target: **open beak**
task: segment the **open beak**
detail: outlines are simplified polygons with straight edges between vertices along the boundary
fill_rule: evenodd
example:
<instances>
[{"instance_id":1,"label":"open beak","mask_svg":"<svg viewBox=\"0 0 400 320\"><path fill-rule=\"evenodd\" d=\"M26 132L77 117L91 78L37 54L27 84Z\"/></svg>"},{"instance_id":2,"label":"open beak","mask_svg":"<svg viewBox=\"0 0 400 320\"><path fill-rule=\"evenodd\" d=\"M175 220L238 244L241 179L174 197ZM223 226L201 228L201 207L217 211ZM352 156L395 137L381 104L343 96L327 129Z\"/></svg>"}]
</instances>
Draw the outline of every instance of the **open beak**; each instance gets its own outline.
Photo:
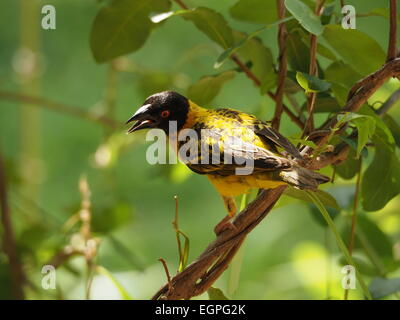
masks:
<instances>
[{"instance_id":1,"label":"open beak","mask_svg":"<svg viewBox=\"0 0 400 320\"><path fill-rule=\"evenodd\" d=\"M155 118L151 116L150 112L151 104L147 104L138 109L134 115L125 123L128 124L134 121L136 121L134 125L128 130L128 134L133 132L141 129L152 128L156 127L158 123Z\"/></svg>"}]
</instances>

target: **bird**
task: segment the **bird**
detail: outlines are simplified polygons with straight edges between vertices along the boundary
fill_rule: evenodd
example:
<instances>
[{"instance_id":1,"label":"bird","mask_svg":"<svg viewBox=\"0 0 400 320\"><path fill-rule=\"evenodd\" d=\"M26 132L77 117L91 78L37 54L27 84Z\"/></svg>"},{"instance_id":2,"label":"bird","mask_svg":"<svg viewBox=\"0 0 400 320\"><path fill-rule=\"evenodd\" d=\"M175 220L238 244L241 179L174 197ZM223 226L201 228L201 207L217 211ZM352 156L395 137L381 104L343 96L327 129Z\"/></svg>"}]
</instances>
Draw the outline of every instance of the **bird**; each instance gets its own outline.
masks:
<instances>
[{"instance_id":1,"label":"bird","mask_svg":"<svg viewBox=\"0 0 400 320\"><path fill-rule=\"evenodd\" d=\"M184 96L174 91L164 91L149 96L138 110L127 120L126 124L134 123L127 133L131 133L144 129L160 129L164 131L171 144L173 139L180 158L186 158L184 162L189 169L198 174L207 176L222 198L228 214L215 228L215 233L220 233L228 227L232 226L231 220L237 212L235 197L246 193L253 189L272 189L286 184L298 189L316 190L320 184L330 181L329 177L301 166L303 159L298 149L286 138L273 128L268 122L260 120L254 116L234 109L226 108L211 109L200 106ZM188 138L177 141L177 137L188 129L197 134L198 139L190 142L190 148L186 147L186 154L179 151L188 142ZM251 169L246 175L239 171L245 169L246 164L251 164ZM193 156L187 155L187 150L194 150Z\"/></svg>"}]
</instances>

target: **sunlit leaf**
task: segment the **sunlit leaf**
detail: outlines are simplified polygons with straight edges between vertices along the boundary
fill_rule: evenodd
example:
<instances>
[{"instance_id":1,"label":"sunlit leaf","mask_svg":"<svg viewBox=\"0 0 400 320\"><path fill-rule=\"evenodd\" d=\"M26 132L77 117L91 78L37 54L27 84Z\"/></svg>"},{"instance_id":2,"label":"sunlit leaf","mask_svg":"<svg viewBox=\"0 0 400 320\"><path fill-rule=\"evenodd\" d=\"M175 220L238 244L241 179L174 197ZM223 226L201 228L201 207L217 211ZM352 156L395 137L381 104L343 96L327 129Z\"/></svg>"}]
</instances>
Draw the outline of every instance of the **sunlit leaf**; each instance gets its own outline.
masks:
<instances>
[{"instance_id":1,"label":"sunlit leaf","mask_svg":"<svg viewBox=\"0 0 400 320\"><path fill-rule=\"evenodd\" d=\"M313 92L321 92L326 91L330 88L331 84L319 78L305 73L299 72L296 73L296 78L301 87L305 90L306 93Z\"/></svg>"}]
</instances>

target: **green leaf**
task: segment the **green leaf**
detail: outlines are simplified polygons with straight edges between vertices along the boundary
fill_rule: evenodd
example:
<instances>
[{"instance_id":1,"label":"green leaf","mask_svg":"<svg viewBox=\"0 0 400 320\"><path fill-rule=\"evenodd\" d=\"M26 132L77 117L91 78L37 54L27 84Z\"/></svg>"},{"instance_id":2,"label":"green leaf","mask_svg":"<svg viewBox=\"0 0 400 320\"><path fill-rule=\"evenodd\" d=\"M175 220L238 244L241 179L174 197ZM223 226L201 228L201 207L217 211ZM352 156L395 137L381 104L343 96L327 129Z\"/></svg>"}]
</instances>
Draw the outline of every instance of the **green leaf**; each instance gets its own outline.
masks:
<instances>
[{"instance_id":1,"label":"green leaf","mask_svg":"<svg viewBox=\"0 0 400 320\"><path fill-rule=\"evenodd\" d=\"M276 75L274 67L274 60L271 51L265 46L263 44L260 39L256 38L252 38L239 48L237 52L246 62L249 61L251 62L251 70L261 82L261 88L264 93L276 85ZM246 35L240 32L234 31L234 37L236 43L244 39Z\"/></svg>"},{"instance_id":2,"label":"green leaf","mask_svg":"<svg viewBox=\"0 0 400 320\"><path fill-rule=\"evenodd\" d=\"M202 78L191 86L189 88L187 93L189 98L197 103L202 105L206 105L212 101L217 95L221 89L224 84L235 77L236 73L235 71L228 71L212 76L206 76Z\"/></svg>"},{"instance_id":3,"label":"green leaf","mask_svg":"<svg viewBox=\"0 0 400 320\"><path fill-rule=\"evenodd\" d=\"M309 196L321 213L323 217L333 233L336 239L337 244L346 259L348 265L356 265L353 260L340 234L337 229L335 224L328 212L318 197L314 192L310 191L305 191ZM357 278L361 286L362 290L364 294L368 299L373 299L364 280L359 271L356 269Z\"/></svg>"},{"instance_id":4,"label":"green leaf","mask_svg":"<svg viewBox=\"0 0 400 320\"><path fill-rule=\"evenodd\" d=\"M126 290L120 283L108 270L101 266L96 266L96 271L109 279L113 284L119 292L122 299L125 300L133 300L133 299Z\"/></svg>"},{"instance_id":5,"label":"green leaf","mask_svg":"<svg viewBox=\"0 0 400 320\"><path fill-rule=\"evenodd\" d=\"M307 73L309 72L310 52L309 48L302 39L303 30L299 29L297 21L290 21L287 25L288 32L287 39L287 59L289 64L294 71L299 71Z\"/></svg>"},{"instance_id":6,"label":"green leaf","mask_svg":"<svg viewBox=\"0 0 400 320\"><path fill-rule=\"evenodd\" d=\"M309 7L299 0L285 0L285 5L288 10L299 22L306 30L318 36L322 34L324 29L323 24L322 26L320 19L312 11Z\"/></svg>"},{"instance_id":7,"label":"green leaf","mask_svg":"<svg viewBox=\"0 0 400 320\"><path fill-rule=\"evenodd\" d=\"M360 248L365 247L367 252L371 255L375 256L372 260L378 260L388 272L393 265L394 260L393 253L393 244L389 236L384 233L378 226L375 222L368 218L368 214L363 214L358 216L358 229L356 234L357 238L356 246Z\"/></svg>"},{"instance_id":8,"label":"green leaf","mask_svg":"<svg viewBox=\"0 0 400 320\"><path fill-rule=\"evenodd\" d=\"M151 12L156 12L167 11L170 7L170 1L166 0L150 0L146 1L136 0L114 0L108 5L101 8L95 18L92 27L90 35L90 44L93 56L98 63L103 63L111 60L117 57L136 51L143 46L155 24L150 20L149 16Z\"/></svg>"},{"instance_id":9,"label":"green leaf","mask_svg":"<svg viewBox=\"0 0 400 320\"><path fill-rule=\"evenodd\" d=\"M365 105L362 106L358 112L360 114L366 115L373 118L376 124L376 129L374 137L378 137L381 143L385 144L390 150L394 151L395 140L393 135L391 131L382 118L378 116L373 108L365 104Z\"/></svg>"},{"instance_id":10,"label":"green leaf","mask_svg":"<svg viewBox=\"0 0 400 320\"><path fill-rule=\"evenodd\" d=\"M96 208L93 218L92 224L95 231L101 233L109 233L129 223L131 223L132 219L133 213L132 209L130 205L126 203L114 203L113 205L99 208Z\"/></svg>"},{"instance_id":11,"label":"green leaf","mask_svg":"<svg viewBox=\"0 0 400 320\"><path fill-rule=\"evenodd\" d=\"M296 78L301 87L305 90L306 93L313 92L321 92L326 91L330 88L331 84L319 78L305 73L299 72L296 73Z\"/></svg>"},{"instance_id":12,"label":"green leaf","mask_svg":"<svg viewBox=\"0 0 400 320\"><path fill-rule=\"evenodd\" d=\"M400 291L400 278L385 279L385 278L378 277L373 279L371 283L369 288L373 298L375 299L379 299Z\"/></svg>"},{"instance_id":13,"label":"green leaf","mask_svg":"<svg viewBox=\"0 0 400 320\"><path fill-rule=\"evenodd\" d=\"M181 16L195 24L197 28L210 38L210 39L219 44L222 48L227 49L233 46L234 42L233 41L232 29L228 25L225 19L221 14L216 12L211 9L203 7L199 7L191 10L181 10L176 12L175 15Z\"/></svg>"},{"instance_id":14,"label":"green leaf","mask_svg":"<svg viewBox=\"0 0 400 320\"><path fill-rule=\"evenodd\" d=\"M320 200L325 206L336 209L340 209L335 198L329 193L325 191L317 189L315 192L318 196ZM289 187L285 189L284 194L293 198L304 201L313 203L310 199L307 193L303 190L296 189L292 187Z\"/></svg>"},{"instance_id":15,"label":"green leaf","mask_svg":"<svg viewBox=\"0 0 400 320\"><path fill-rule=\"evenodd\" d=\"M374 39L360 31L352 29L344 29L340 26L336 25L327 25L323 34L324 37L327 41L344 60L344 61L350 65L362 75L370 74L380 68L385 61L385 53L379 45Z\"/></svg>"},{"instance_id":16,"label":"green leaf","mask_svg":"<svg viewBox=\"0 0 400 320\"><path fill-rule=\"evenodd\" d=\"M326 68L324 72L325 79L331 83L332 83L331 89L336 99L340 105L344 105L346 103L349 90L356 82L363 77L358 73L349 65L341 61L335 61Z\"/></svg>"},{"instance_id":17,"label":"green leaf","mask_svg":"<svg viewBox=\"0 0 400 320\"><path fill-rule=\"evenodd\" d=\"M209 298L209 300L229 300L222 291L222 290L217 288L211 287L207 290L207 291Z\"/></svg>"},{"instance_id":18,"label":"green leaf","mask_svg":"<svg viewBox=\"0 0 400 320\"><path fill-rule=\"evenodd\" d=\"M317 97L316 105L314 113L319 113L330 112L328 113L334 112L338 112L342 109L341 108L337 100L328 95L324 96L318 94Z\"/></svg>"},{"instance_id":19,"label":"green leaf","mask_svg":"<svg viewBox=\"0 0 400 320\"><path fill-rule=\"evenodd\" d=\"M288 18L283 19L276 22L263 27L251 33L243 39L238 42L237 44L221 53L221 54L217 59L216 63L214 64L214 68L218 68L228 59L241 47L248 41L253 38L255 37L263 31L264 31L278 25L283 22L288 21L292 19L292 17L288 17Z\"/></svg>"},{"instance_id":20,"label":"green leaf","mask_svg":"<svg viewBox=\"0 0 400 320\"><path fill-rule=\"evenodd\" d=\"M358 161L356 158L356 153L355 149L351 148L350 147L349 153L347 158L344 162L337 166L336 167L336 173L341 177L348 180L351 179L357 174L359 165Z\"/></svg>"},{"instance_id":21,"label":"green leaf","mask_svg":"<svg viewBox=\"0 0 400 320\"><path fill-rule=\"evenodd\" d=\"M230 8L230 13L233 18L244 21L264 24L268 24L273 22L278 19L277 14L277 10L276 1L256 0L239 0L235 5Z\"/></svg>"},{"instance_id":22,"label":"green leaf","mask_svg":"<svg viewBox=\"0 0 400 320\"><path fill-rule=\"evenodd\" d=\"M363 208L367 211L376 211L381 209L394 197L400 192L400 163L396 154L389 149L383 144L379 144L379 139L376 143L376 149L374 158L372 162L365 172L362 181L362 200Z\"/></svg>"},{"instance_id":23,"label":"green leaf","mask_svg":"<svg viewBox=\"0 0 400 320\"><path fill-rule=\"evenodd\" d=\"M400 147L400 127L396 121L393 117L387 114L383 117L383 120L384 122L391 132L398 147Z\"/></svg>"},{"instance_id":24,"label":"green leaf","mask_svg":"<svg viewBox=\"0 0 400 320\"><path fill-rule=\"evenodd\" d=\"M363 115L353 113L349 113L344 115L339 113L338 117L338 121L342 121L351 122L357 127L358 131L357 156L358 157L364 147L370 139L375 132L376 126L376 122L373 116Z\"/></svg>"},{"instance_id":25,"label":"green leaf","mask_svg":"<svg viewBox=\"0 0 400 320\"><path fill-rule=\"evenodd\" d=\"M357 156L359 156L362 150L367 143L375 132L375 121L373 118L369 117L359 117L357 118L352 120L352 121L356 126L358 130L358 135L357 152Z\"/></svg>"}]
</instances>

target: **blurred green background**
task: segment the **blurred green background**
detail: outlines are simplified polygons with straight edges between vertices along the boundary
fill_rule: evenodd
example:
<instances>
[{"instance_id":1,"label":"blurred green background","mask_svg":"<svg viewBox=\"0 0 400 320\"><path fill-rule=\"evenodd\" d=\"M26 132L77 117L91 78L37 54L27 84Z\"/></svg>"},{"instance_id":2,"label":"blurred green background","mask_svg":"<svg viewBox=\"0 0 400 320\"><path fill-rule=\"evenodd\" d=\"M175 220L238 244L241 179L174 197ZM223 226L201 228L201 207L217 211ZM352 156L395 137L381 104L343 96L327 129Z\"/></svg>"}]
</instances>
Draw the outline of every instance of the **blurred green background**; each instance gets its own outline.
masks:
<instances>
[{"instance_id":1,"label":"blurred green background","mask_svg":"<svg viewBox=\"0 0 400 320\"><path fill-rule=\"evenodd\" d=\"M151 165L146 162L145 154L147 146L144 133L128 136L123 124L151 93L172 88L185 94L189 86L203 76L215 74L213 65L221 50L191 24L178 17L168 19L161 28L155 28L143 48L110 64L96 65L90 50L89 37L93 20L101 5L100 1L68 0L2 0L0 4L0 150L5 159L9 184L9 200L19 253L30 283L27 287L27 298L46 299L85 299L86 268L83 256L74 258L57 270L57 290L44 290L41 286L43 266L70 241L72 234L77 233L79 223L68 229L64 225L79 210L81 199L78 186L79 177L86 174L91 191L93 233L101 241L95 262L111 272L135 299L148 299L166 280L162 265L156 260L163 257L174 274L178 265L178 252L172 224L175 210L174 194L179 197L180 228L190 237L190 261L197 257L214 237L213 228L225 214L223 203L206 178L191 173L182 165ZM313 217L309 204L283 197L278 206L249 236L238 258L242 261L241 272L228 270L216 283L229 297L241 299L313 299L342 298L340 255L331 233ZM211 106L227 106L255 114L264 119L270 119L273 113L274 102L259 92L242 72L228 82L212 102ZM5 91L26 94L84 109L93 115L104 114L116 121L119 126L111 129L96 123L19 101L10 101L1 94ZM397 196L383 210L366 214L396 243L399 255L400 200ZM235 29L250 33L260 26L232 19L228 9L237 1L187 0L189 7L206 6L220 12ZM357 29L371 35L386 51L388 23L384 17L357 18ZM107 276L95 275L90 298L119 299L121 295ZM344 208L351 208L355 180L345 181L338 178L335 185L326 187ZM41 6L51 3L57 9L57 30L42 30L41 25ZM0 299L10 298L10 278L6 256L0 252ZM387 1L360 1L345 1L354 5L359 13L366 13L377 7L388 7ZM277 59L276 27L262 33L260 37ZM384 101L394 87L390 83L374 94L373 101ZM298 131L285 115L280 130L289 137ZM350 223L350 210L344 209L337 221L339 227ZM350 290L350 298L362 298L361 290ZM39 52L35 61L25 47L35 48ZM399 108L393 108L392 116L400 116ZM223 68L231 69L235 66L228 61ZM115 66L124 70L115 72Z\"/></svg>"}]
</instances>

